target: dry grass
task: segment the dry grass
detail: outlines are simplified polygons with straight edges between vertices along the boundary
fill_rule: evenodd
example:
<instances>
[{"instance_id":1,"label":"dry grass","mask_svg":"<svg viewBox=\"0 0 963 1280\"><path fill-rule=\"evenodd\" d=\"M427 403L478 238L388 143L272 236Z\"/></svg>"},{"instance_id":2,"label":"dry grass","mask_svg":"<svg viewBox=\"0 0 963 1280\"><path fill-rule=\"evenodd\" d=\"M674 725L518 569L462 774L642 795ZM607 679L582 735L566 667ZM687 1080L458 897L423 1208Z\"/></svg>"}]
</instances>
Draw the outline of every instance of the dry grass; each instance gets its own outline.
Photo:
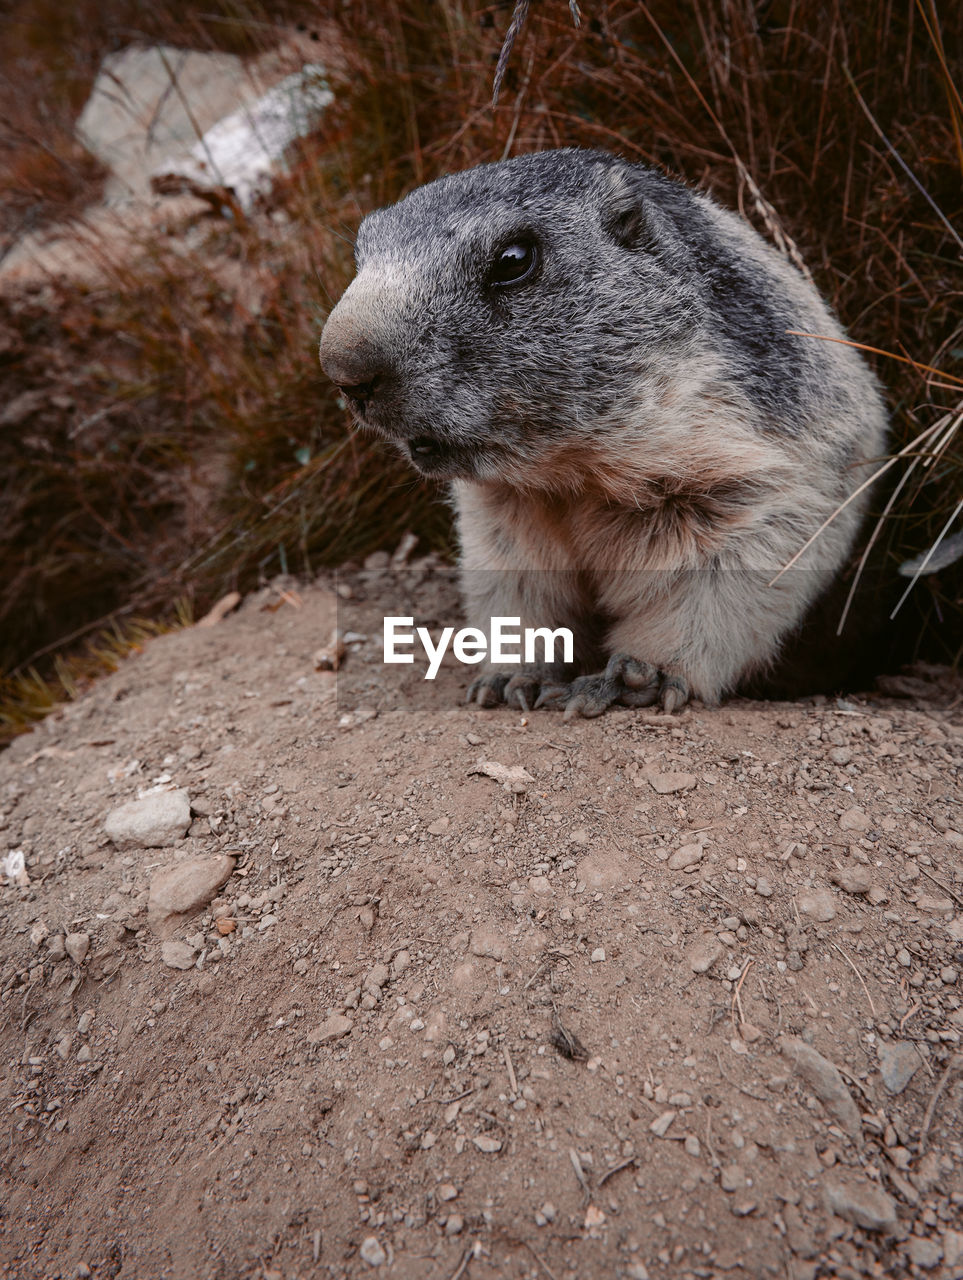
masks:
<instances>
[{"instance_id":1,"label":"dry grass","mask_svg":"<svg viewBox=\"0 0 963 1280\"><path fill-rule=\"evenodd\" d=\"M40 390L43 401L15 433L0 437L0 469L10 501L0 523L0 668L13 672L39 650L121 606L160 616L175 598L196 598L200 607L223 590L281 569L306 570L390 546L411 526L432 546L445 545L448 518L436 497L379 447L357 440L315 365L314 347L328 307L350 277L350 238L364 212L445 171L528 150L571 144L606 147L675 172L741 210L767 236L805 264L858 342L908 361L871 355L893 404L896 450L922 435L932 456L918 458L876 540L874 554L888 574L934 539L956 503L963 473L961 438L933 426L957 411L962 346L958 225L963 171L963 112L951 69L959 64L960 31L933 0L901 0L854 11L826 0L727 1L599 0L575 29L566 0L534 7L514 46L497 109L491 110L492 78L510 9L448 0L301 6L302 16L336 34L341 72L334 105L264 214L250 220L210 221L185 243L156 238L137 255L104 267L103 284L89 291L55 289L2 307L0 349L11 393ZM8 227L59 215L89 191L91 174L73 155L70 128L101 55L135 34L245 51L269 43L276 15L252 4L170 5L150 13L135 3L67 6L25 1L14 9L20 39L0 64L0 117L15 119L46 160L0 136L0 165L16 177L4 212ZM929 658L959 660L962 580L952 570L920 580L911 599L916 649Z\"/></svg>"}]
</instances>

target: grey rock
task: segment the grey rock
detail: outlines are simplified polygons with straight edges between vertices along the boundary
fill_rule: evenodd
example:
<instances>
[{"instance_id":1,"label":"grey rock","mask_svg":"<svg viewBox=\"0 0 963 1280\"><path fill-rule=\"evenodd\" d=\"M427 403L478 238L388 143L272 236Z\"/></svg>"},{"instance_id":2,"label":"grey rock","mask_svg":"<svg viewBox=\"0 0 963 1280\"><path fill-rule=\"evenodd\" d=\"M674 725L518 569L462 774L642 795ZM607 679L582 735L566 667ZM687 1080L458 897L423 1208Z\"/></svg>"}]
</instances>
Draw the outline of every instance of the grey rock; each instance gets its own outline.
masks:
<instances>
[{"instance_id":1,"label":"grey rock","mask_svg":"<svg viewBox=\"0 0 963 1280\"><path fill-rule=\"evenodd\" d=\"M683 772L675 773L664 773L652 772L647 775L647 780L654 790L661 795L671 794L692 789L696 786L697 782L695 775Z\"/></svg>"},{"instance_id":2,"label":"grey rock","mask_svg":"<svg viewBox=\"0 0 963 1280\"><path fill-rule=\"evenodd\" d=\"M686 956L690 969L695 973L706 973L726 953L722 944L716 937L710 935L704 935L692 943L687 950Z\"/></svg>"},{"instance_id":3,"label":"grey rock","mask_svg":"<svg viewBox=\"0 0 963 1280\"><path fill-rule=\"evenodd\" d=\"M855 895L867 894L873 886L872 874L869 868L858 864L854 866L848 866L830 871L830 879L846 892Z\"/></svg>"},{"instance_id":4,"label":"grey rock","mask_svg":"<svg viewBox=\"0 0 963 1280\"><path fill-rule=\"evenodd\" d=\"M381 1266L388 1260L388 1256L384 1248L375 1236L368 1236L362 1242L359 1252L362 1259L369 1266L373 1268Z\"/></svg>"},{"instance_id":5,"label":"grey rock","mask_svg":"<svg viewBox=\"0 0 963 1280\"><path fill-rule=\"evenodd\" d=\"M649 1126L650 1131L658 1137L664 1137L672 1124L678 1113L672 1109L664 1112L655 1120Z\"/></svg>"},{"instance_id":6,"label":"grey rock","mask_svg":"<svg viewBox=\"0 0 963 1280\"><path fill-rule=\"evenodd\" d=\"M819 1248L814 1231L798 1208L790 1202L783 1206L782 1214L787 1230L787 1240L792 1251L803 1258L811 1258L817 1255Z\"/></svg>"},{"instance_id":7,"label":"grey rock","mask_svg":"<svg viewBox=\"0 0 963 1280\"><path fill-rule=\"evenodd\" d=\"M833 919L836 913L836 907L831 893L826 889L817 889L807 893L800 894L798 898L798 905L800 912L820 922L827 922Z\"/></svg>"},{"instance_id":8,"label":"grey rock","mask_svg":"<svg viewBox=\"0 0 963 1280\"><path fill-rule=\"evenodd\" d=\"M839 825L841 830L863 832L869 830L872 824L870 819L864 811L856 806L845 811L839 818Z\"/></svg>"},{"instance_id":9,"label":"grey rock","mask_svg":"<svg viewBox=\"0 0 963 1280\"><path fill-rule=\"evenodd\" d=\"M156 873L151 882L148 904L148 915L152 928L164 928L170 917L198 911L209 903L233 872L235 861L229 854L212 857L187 859Z\"/></svg>"},{"instance_id":10,"label":"grey rock","mask_svg":"<svg viewBox=\"0 0 963 1280\"><path fill-rule=\"evenodd\" d=\"M173 939L169 939L162 944L161 953L162 962L169 967L184 970L194 968L196 953L193 947L184 941Z\"/></svg>"},{"instance_id":11,"label":"grey rock","mask_svg":"<svg viewBox=\"0 0 963 1280\"><path fill-rule=\"evenodd\" d=\"M85 931L67 934L64 943L65 952L75 964L81 964L88 954L90 946L90 936Z\"/></svg>"},{"instance_id":12,"label":"grey rock","mask_svg":"<svg viewBox=\"0 0 963 1280\"><path fill-rule=\"evenodd\" d=\"M943 1259L945 1266L949 1269L958 1266L963 1266L963 1231L949 1229L943 1232L942 1240L943 1250Z\"/></svg>"},{"instance_id":13,"label":"grey rock","mask_svg":"<svg viewBox=\"0 0 963 1280\"><path fill-rule=\"evenodd\" d=\"M667 865L670 870L683 870L697 865L704 856L704 846L698 843L692 843L682 846L669 857Z\"/></svg>"},{"instance_id":14,"label":"grey rock","mask_svg":"<svg viewBox=\"0 0 963 1280\"><path fill-rule=\"evenodd\" d=\"M880 1065L880 1072L885 1088L892 1094L899 1094L904 1090L921 1064L921 1059L915 1046L909 1042L898 1042L894 1043L883 1043L878 1046L878 1053Z\"/></svg>"},{"instance_id":15,"label":"grey rock","mask_svg":"<svg viewBox=\"0 0 963 1280\"><path fill-rule=\"evenodd\" d=\"M850 1180L833 1179L826 1182L823 1189L827 1208L831 1212L848 1221L867 1230L891 1232L897 1225L896 1203L884 1192L864 1179Z\"/></svg>"},{"instance_id":16,"label":"grey rock","mask_svg":"<svg viewBox=\"0 0 963 1280\"><path fill-rule=\"evenodd\" d=\"M779 1038L779 1049L794 1065L800 1077L822 1103L832 1117L855 1142L861 1142L861 1125L859 1111L838 1070L831 1062L799 1038L784 1035Z\"/></svg>"},{"instance_id":17,"label":"grey rock","mask_svg":"<svg viewBox=\"0 0 963 1280\"><path fill-rule=\"evenodd\" d=\"M184 836L191 821L189 797L185 789L158 792L124 804L108 813L104 824L106 833L119 849L166 847Z\"/></svg>"},{"instance_id":18,"label":"grey rock","mask_svg":"<svg viewBox=\"0 0 963 1280\"><path fill-rule=\"evenodd\" d=\"M745 1172L740 1165L729 1165L722 1168L720 1172L720 1185L723 1190L729 1193L744 1190L747 1184Z\"/></svg>"},{"instance_id":19,"label":"grey rock","mask_svg":"<svg viewBox=\"0 0 963 1280\"><path fill-rule=\"evenodd\" d=\"M926 1270L930 1270L938 1266L943 1257L943 1249L937 1240L913 1235L906 1241L905 1248L910 1261L916 1266Z\"/></svg>"},{"instance_id":20,"label":"grey rock","mask_svg":"<svg viewBox=\"0 0 963 1280\"><path fill-rule=\"evenodd\" d=\"M317 1027L308 1032L307 1039L310 1044L325 1044L345 1036L352 1030L353 1024L352 1020L343 1014L333 1014Z\"/></svg>"}]
</instances>

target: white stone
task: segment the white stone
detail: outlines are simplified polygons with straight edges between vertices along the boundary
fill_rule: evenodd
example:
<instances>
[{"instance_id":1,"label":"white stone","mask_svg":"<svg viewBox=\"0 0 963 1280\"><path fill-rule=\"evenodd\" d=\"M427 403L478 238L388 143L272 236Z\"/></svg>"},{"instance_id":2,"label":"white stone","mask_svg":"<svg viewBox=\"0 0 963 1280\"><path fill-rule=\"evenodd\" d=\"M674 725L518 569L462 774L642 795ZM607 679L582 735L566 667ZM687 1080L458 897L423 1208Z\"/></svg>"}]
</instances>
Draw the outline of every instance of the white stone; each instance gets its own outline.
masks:
<instances>
[{"instance_id":1,"label":"white stone","mask_svg":"<svg viewBox=\"0 0 963 1280\"><path fill-rule=\"evenodd\" d=\"M174 939L169 939L162 944L161 957L164 964L169 967L184 970L194 967L196 953L193 947L186 942Z\"/></svg>"},{"instance_id":2,"label":"white stone","mask_svg":"<svg viewBox=\"0 0 963 1280\"><path fill-rule=\"evenodd\" d=\"M370 1236L364 1239L360 1247L359 1253L363 1261L373 1268L383 1265L387 1260L387 1253L376 1237Z\"/></svg>"},{"instance_id":3,"label":"white stone","mask_svg":"<svg viewBox=\"0 0 963 1280\"><path fill-rule=\"evenodd\" d=\"M106 833L119 849L165 847L173 844L184 836L191 821L189 796L187 790L179 790L157 792L123 804L109 813L104 824Z\"/></svg>"},{"instance_id":4,"label":"white stone","mask_svg":"<svg viewBox=\"0 0 963 1280\"><path fill-rule=\"evenodd\" d=\"M188 51L164 45L150 47L132 46L105 57L89 98L77 122L77 133L82 143L112 171L105 192L108 202L150 197L150 172L168 156L187 152L199 142L198 130L201 134L256 93L244 76L242 60L230 54Z\"/></svg>"},{"instance_id":5,"label":"white stone","mask_svg":"<svg viewBox=\"0 0 963 1280\"><path fill-rule=\"evenodd\" d=\"M309 63L257 98L216 122L191 148L189 155L179 160L168 160L152 174L152 186L159 191L187 189L196 195L224 190L231 192L243 210L250 212L259 196L269 194L275 173L285 170L284 156L292 142L311 131L324 109L334 101L321 66Z\"/></svg>"}]
</instances>

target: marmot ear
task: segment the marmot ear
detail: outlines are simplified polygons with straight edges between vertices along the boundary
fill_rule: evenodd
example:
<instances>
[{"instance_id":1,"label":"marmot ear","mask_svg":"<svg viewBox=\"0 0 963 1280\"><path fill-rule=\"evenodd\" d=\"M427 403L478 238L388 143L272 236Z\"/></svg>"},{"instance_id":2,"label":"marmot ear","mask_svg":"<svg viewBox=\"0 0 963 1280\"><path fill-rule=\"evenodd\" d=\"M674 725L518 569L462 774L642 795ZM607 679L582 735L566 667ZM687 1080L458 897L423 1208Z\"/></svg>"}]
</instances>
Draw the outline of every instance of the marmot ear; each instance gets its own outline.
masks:
<instances>
[{"instance_id":1,"label":"marmot ear","mask_svg":"<svg viewBox=\"0 0 963 1280\"><path fill-rule=\"evenodd\" d=\"M602 199L601 223L603 231L623 247L633 250L654 250L658 241L658 235L655 216L641 192L633 181L631 175L618 168L610 168L605 175L605 189Z\"/></svg>"}]
</instances>

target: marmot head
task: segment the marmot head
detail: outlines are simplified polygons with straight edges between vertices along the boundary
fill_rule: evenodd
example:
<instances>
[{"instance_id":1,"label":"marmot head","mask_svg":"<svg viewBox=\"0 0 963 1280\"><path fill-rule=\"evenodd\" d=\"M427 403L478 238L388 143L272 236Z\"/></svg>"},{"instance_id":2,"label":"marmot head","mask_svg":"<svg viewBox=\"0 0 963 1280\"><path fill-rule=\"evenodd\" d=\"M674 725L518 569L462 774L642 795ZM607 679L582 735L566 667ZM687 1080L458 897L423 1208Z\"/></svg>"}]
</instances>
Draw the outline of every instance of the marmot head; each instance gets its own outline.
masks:
<instances>
[{"instance_id":1,"label":"marmot head","mask_svg":"<svg viewBox=\"0 0 963 1280\"><path fill-rule=\"evenodd\" d=\"M638 374L660 369L691 337L700 320L700 304L676 210L695 218L691 193L660 175L602 152L567 150L533 154L451 175L414 191L395 205L372 213L361 224L356 243L357 274L326 322L320 345L321 366L341 388L360 425L394 441L422 474L440 477L523 479L526 468L538 468L557 448L619 430L627 387Z\"/></svg>"}]
</instances>

